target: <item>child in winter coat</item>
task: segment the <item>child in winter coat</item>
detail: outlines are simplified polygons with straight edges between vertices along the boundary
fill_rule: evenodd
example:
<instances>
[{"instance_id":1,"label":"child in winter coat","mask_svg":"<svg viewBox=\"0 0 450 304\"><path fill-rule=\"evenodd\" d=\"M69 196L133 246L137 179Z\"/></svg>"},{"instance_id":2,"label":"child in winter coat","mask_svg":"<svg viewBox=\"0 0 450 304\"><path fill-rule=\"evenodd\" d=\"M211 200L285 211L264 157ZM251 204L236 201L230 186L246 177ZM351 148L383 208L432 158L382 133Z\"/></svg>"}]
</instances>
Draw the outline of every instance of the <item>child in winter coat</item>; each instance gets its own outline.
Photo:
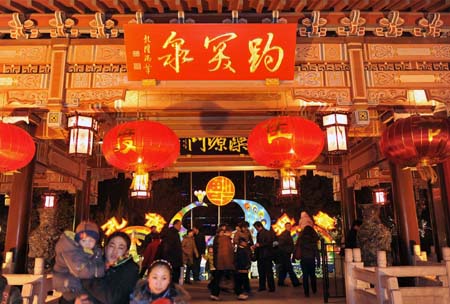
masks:
<instances>
[{"instance_id":1,"label":"child in winter coat","mask_svg":"<svg viewBox=\"0 0 450 304\"><path fill-rule=\"evenodd\" d=\"M235 257L235 265L236 269L235 274L235 292L239 300L246 300L249 296L245 293L250 291L250 284L248 275L251 264L251 251L248 245L248 240L245 238L240 238L238 242L238 246L236 250Z\"/></svg>"},{"instance_id":2,"label":"child in winter coat","mask_svg":"<svg viewBox=\"0 0 450 304\"><path fill-rule=\"evenodd\" d=\"M103 260L101 249L97 245L99 238L99 232L98 227L94 222L83 221L77 227L75 233L71 231L65 231L60 237L56 245L55 250L56 255L55 260L55 264L53 268L53 288L58 291L62 292L63 296L62 303L73 303L76 297L84 293L81 283L81 279L87 279L103 277L105 272L105 264Z\"/></svg>"},{"instance_id":3,"label":"child in winter coat","mask_svg":"<svg viewBox=\"0 0 450 304\"><path fill-rule=\"evenodd\" d=\"M130 295L130 304L150 304L163 303L186 304L190 300L190 296L181 286L172 284L171 273L172 273L171 266L166 260L155 260L150 266L148 270L148 278L142 280L138 282L133 293Z\"/></svg>"},{"instance_id":4,"label":"child in winter coat","mask_svg":"<svg viewBox=\"0 0 450 304\"><path fill-rule=\"evenodd\" d=\"M208 246L206 252L205 259L206 261L205 266L205 270L208 274L209 281L211 281L208 283L208 287L209 291L211 288L211 284L214 274L215 270L214 261L214 250L212 246Z\"/></svg>"}]
</instances>

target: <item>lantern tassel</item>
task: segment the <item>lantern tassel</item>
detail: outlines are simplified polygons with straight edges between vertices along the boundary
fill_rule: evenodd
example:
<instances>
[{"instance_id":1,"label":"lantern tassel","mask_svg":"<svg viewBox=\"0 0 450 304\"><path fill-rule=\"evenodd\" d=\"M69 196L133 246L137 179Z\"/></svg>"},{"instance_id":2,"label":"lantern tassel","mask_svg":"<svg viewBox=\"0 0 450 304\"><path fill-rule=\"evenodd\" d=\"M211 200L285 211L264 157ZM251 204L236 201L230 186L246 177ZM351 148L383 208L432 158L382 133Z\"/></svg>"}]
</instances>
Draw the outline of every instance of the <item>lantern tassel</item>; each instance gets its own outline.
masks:
<instances>
[{"instance_id":1,"label":"lantern tassel","mask_svg":"<svg viewBox=\"0 0 450 304\"><path fill-rule=\"evenodd\" d=\"M436 183L438 179L438 176L436 172L432 167L432 166L426 163L422 163L417 166L417 169L421 179L431 183L432 184Z\"/></svg>"}]
</instances>

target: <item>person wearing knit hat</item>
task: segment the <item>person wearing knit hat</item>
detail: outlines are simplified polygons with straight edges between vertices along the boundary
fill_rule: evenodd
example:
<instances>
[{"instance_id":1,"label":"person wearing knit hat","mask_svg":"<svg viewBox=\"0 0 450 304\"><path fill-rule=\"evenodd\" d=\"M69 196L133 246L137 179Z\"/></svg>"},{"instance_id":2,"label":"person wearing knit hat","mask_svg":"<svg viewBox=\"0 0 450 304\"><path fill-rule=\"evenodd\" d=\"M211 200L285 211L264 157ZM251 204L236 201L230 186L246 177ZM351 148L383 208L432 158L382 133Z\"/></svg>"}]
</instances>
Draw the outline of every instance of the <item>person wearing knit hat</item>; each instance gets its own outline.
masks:
<instances>
[{"instance_id":1,"label":"person wearing knit hat","mask_svg":"<svg viewBox=\"0 0 450 304\"><path fill-rule=\"evenodd\" d=\"M81 284L81 279L89 279L103 277L105 273L105 264L103 259L101 250L97 244L99 239L99 228L95 223L87 221L82 221L77 227L75 231L65 231L60 237L55 248L55 263L53 269L53 288L58 291L62 292L63 296L60 303L74 303L76 297L86 293Z\"/></svg>"},{"instance_id":2,"label":"person wearing knit hat","mask_svg":"<svg viewBox=\"0 0 450 304\"><path fill-rule=\"evenodd\" d=\"M75 241L79 242L83 239L89 236L89 237L93 238L96 242L99 240L99 232L98 227L95 223L87 221L82 221L76 228Z\"/></svg>"}]
</instances>

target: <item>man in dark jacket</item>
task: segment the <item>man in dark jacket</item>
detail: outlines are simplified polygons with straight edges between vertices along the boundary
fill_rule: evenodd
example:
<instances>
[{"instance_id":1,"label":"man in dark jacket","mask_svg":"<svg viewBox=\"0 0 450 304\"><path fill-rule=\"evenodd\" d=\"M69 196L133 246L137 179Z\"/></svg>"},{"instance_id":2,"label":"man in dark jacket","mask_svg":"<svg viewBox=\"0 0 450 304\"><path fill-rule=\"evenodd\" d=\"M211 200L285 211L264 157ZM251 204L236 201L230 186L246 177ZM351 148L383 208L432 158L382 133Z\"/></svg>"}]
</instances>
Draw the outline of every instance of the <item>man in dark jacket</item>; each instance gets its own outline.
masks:
<instances>
[{"instance_id":1,"label":"man in dark jacket","mask_svg":"<svg viewBox=\"0 0 450 304\"><path fill-rule=\"evenodd\" d=\"M266 280L270 292L274 292L275 290L274 276L273 272L274 246L274 242L276 241L276 237L273 231L266 230L260 221L256 221L253 225L258 232L256 237L257 242L254 246L256 251L257 261L257 265L259 277L259 287L258 291L266 290Z\"/></svg>"},{"instance_id":2,"label":"man in dark jacket","mask_svg":"<svg viewBox=\"0 0 450 304\"><path fill-rule=\"evenodd\" d=\"M183 265L182 254L182 247L179 232L182 225L181 221L177 219L173 222L172 227L162 231L161 236L162 241L159 247L160 249L157 255L157 258L161 258L167 261L171 264L172 268L172 282L178 284L180 276L180 270Z\"/></svg>"},{"instance_id":3,"label":"man in dark jacket","mask_svg":"<svg viewBox=\"0 0 450 304\"><path fill-rule=\"evenodd\" d=\"M126 233L117 231L110 235L105 246L105 257L107 269L103 278L82 280L81 282L84 289L87 291L90 302L77 300L76 304L81 303L108 304L121 304L129 302L129 296L133 291L137 281L139 268L138 266L129 255L129 249L132 242ZM83 295L79 298L83 299Z\"/></svg>"},{"instance_id":4,"label":"man in dark jacket","mask_svg":"<svg viewBox=\"0 0 450 304\"><path fill-rule=\"evenodd\" d=\"M285 224L285 229L278 237L278 261L280 272L279 270L278 286L285 286L284 280L285 280L287 274L289 274L292 284L295 287L300 285L299 280L294 272L293 267L291 261L291 256L294 250L294 245L293 240L291 234L291 230L292 226L289 222Z\"/></svg>"},{"instance_id":5,"label":"man in dark jacket","mask_svg":"<svg viewBox=\"0 0 450 304\"><path fill-rule=\"evenodd\" d=\"M203 255L204 256L206 248L206 243L204 234L200 232L199 228L195 225L193 228L195 244L197 248L199 255L198 257L194 256L193 271L194 281L200 281L200 266Z\"/></svg>"}]
</instances>

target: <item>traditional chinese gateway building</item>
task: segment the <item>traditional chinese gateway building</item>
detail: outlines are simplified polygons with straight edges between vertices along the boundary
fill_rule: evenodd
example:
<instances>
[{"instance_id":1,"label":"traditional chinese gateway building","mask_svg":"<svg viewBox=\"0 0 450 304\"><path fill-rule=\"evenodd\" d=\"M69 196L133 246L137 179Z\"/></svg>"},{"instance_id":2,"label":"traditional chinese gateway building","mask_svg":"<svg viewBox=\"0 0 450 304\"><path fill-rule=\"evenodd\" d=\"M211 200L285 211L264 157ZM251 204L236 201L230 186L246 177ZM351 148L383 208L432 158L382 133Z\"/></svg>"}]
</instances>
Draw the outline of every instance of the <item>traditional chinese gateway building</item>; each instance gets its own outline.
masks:
<instances>
[{"instance_id":1,"label":"traditional chinese gateway building","mask_svg":"<svg viewBox=\"0 0 450 304\"><path fill-rule=\"evenodd\" d=\"M176 162L163 172L187 172L239 170L267 171L271 169L257 164L248 154L246 142L251 130L260 122L280 115L299 116L315 121L330 113L345 113L350 121L348 129L348 151L330 156L326 149L311 165L319 172L326 172L336 180L335 191L342 203L345 226L349 226L357 212L355 190L389 184L402 255L408 257L410 241L419 243L419 226L416 211L417 193L425 193L431 209L431 224L435 247L449 246L450 232L450 160L434 166L435 173L421 180L412 165L407 168L388 160L379 145L382 132L394 121L414 114L447 116L450 99L450 2L442 0L383 1L289 0L221 1L95 0L59 1L35 0L2 0L0 4L0 109L2 121L19 125L33 136L37 146L34 160L14 174L1 174L0 192L9 195L10 203L7 225L2 222L2 230L6 229L5 250L16 249L16 271L24 271L32 191L33 187L45 187L77 194L77 220L87 217L89 203L95 194L97 182L117 174L107 164L98 150L92 158L81 160L68 156L68 131L65 117L85 113L99 121L99 139L117 124L141 118L158 122L172 129L180 139L181 153ZM428 130L427 140L430 144L436 139L437 126ZM413 98L412 90L423 90L427 97L422 100Z\"/></svg>"}]
</instances>

